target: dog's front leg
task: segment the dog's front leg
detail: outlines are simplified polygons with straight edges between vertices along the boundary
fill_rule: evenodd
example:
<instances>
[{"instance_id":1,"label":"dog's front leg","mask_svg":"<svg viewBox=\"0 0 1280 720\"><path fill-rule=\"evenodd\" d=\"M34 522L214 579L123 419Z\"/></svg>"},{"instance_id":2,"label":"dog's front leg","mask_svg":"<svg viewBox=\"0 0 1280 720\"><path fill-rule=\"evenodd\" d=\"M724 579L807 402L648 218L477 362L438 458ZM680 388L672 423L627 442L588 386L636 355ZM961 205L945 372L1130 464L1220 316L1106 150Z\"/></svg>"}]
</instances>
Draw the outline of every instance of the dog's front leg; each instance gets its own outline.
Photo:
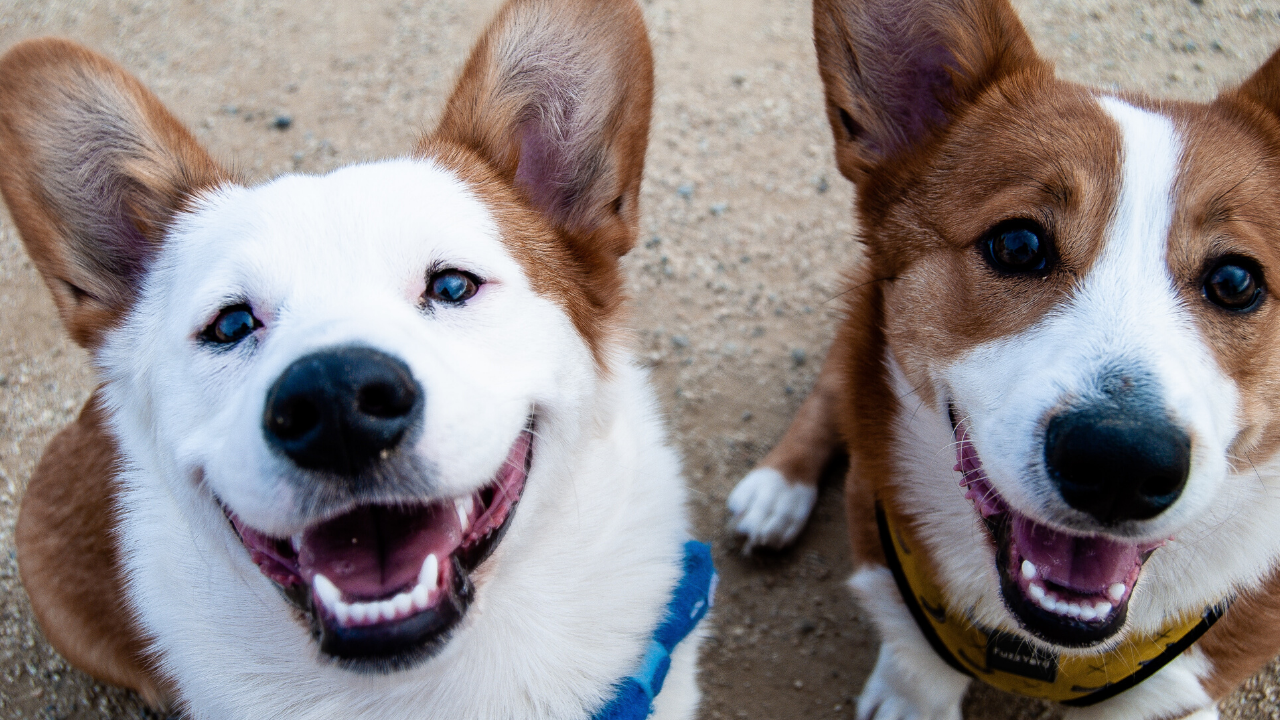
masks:
<instances>
[{"instance_id":1,"label":"dog's front leg","mask_svg":"<svg viewBox=\"0 0 1280 720\"><path fill-rule=\"evenodd\" d=\"M791 543L803 529L816 501L818 484L823 470L841 447L836 418L836 409L842 382L839 364L828 357L810 394L801 406L784 436L758 465L740 481L726 502L733 516L730 526L745 538L744 553L756 546L782 547Z\"/></svg>"},{"instance_id":2,"label":"dog's front leg","mask_svg":"<svg viewBox=\"0 0 1280 720\"><path fill-rule=\"evenodd\" d=\"M960 720L962 699L971 679L947 665L932 649L902 602L892 575L884 566L866 565L853 575L848 583L882 635L882 642L876 665L857 701L857 720Z\"/></svg>"},{"instance_id":3,"label":"dog's front leg","mask_svg":"<svg viewBox=\"0 0 1280 720\"><path fill-rule=\"evenodd\" d=\"M1065 713L1064 720L1168 720L1179 718L1186 720L1218 720L1219 714L1216 705L1203 688L1201 680L1210 673L1211 665L1206 655L1194 646L1158 672L1135 687L1096 705L1085 708L1071 709Z\"/></svg>"}]
</instances>

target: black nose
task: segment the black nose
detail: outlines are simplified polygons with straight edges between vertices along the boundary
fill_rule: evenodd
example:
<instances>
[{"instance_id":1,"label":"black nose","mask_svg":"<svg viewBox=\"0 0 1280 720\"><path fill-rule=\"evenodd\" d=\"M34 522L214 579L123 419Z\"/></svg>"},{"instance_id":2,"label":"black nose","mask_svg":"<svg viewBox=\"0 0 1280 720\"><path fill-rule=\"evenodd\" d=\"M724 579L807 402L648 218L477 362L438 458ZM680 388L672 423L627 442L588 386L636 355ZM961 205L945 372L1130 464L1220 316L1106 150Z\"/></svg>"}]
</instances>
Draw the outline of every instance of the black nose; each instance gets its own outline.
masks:
<instances>
[{"instance_id":1,"label":"black nose","mask_svg":"<svg viewBox=\"0 0 1280 720\"><path fill-rule=\"evenodd\" d=\"M405 363L384 353L364 347L344 347L321 351L299 358L285 369L268 393L264 413L264 430L268 442L303 468L351 476L367 468L399 444L410 427L422 414L422 392Z\"/></svg>"},{"instance_id":2,"label":"black nose","mask_svg":"<svg viewBox=\"0 0 1280 720\"><path fill-rule=\"evenodd\" d=\"M1189 473L1191 446L1189 435L1162 414L1153 414L1142 409L1109 404L1103 407L1074 410L1052 418L1046 433L1045 459L1050 477L1056 482L1063 498L1069 505L1108 525L1128 520L1144 520L1154 517L1169 507L1179 497Z\"/></svg>"}]
</instances>

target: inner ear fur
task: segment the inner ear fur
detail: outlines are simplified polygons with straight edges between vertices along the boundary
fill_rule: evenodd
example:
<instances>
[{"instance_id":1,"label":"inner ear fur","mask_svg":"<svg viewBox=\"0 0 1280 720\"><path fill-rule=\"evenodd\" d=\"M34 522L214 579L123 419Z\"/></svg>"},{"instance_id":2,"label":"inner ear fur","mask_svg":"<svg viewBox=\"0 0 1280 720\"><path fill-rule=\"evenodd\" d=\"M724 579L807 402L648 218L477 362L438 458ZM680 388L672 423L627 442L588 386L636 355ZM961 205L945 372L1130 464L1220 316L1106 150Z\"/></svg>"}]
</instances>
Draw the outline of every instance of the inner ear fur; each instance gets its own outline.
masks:
<instances>
[{"instance_id":1,"label":"inner ear fur","mask_svg":"<svg viewBox=\"0 0 1280 720\"><path fill-rule=\"evenodd\" d=\"M827 113L835 141L837 162L842 174L856 183L878 167L923 147L987 88L999 80L1019 71L1052 72L1051 67L1037 56L1031 42L1008 0L814 0L814 29L819 68L824 87Z\"/></svg>"},{"instance_id":2,"label":"inner ear fur","mask_svg":"<svg viewBox=\"0 0 1280 720\"><path fill-rule=\"evenodd\" d=\"M51 291L64 324L75 342L92 349L100 343L104 330L115 324L131 306L148 265L161 244L170 221L200 192L211 189L228 179L203 148L143 85L111 61L67 40L47 38L21 42L0 58L0 190L29 254Z\"/></svg>"},{"instance_id":3,"label":"inner ear fur","mask_svg":"<svg viewBox=\"0 0 1280 720\"><path fill-rule=\"evenodd\" d=\"M473 151L523 194L524 198L576 244L577 253L617 259L634 245L639 220L638 199L648 135L653 88L652 55L640 10L632 0L511 0L499 11L472 51L433 137L424 139L457 143Z\"/></svg>"}]
</instances>

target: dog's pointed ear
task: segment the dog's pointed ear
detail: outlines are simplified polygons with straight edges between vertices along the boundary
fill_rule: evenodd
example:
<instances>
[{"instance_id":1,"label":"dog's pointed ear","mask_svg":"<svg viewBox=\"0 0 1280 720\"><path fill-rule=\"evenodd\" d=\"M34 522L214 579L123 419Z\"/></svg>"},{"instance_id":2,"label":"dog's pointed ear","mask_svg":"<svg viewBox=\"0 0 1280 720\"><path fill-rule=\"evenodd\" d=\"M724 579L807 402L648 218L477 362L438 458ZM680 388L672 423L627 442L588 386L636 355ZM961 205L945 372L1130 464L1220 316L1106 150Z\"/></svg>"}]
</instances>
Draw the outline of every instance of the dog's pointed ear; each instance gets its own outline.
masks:
<instances>
[{"instance_id":1,"label":"dog's pointed ear","mask_svg":"<svg viewBox=\"0 0 1280 720\"><path fill-rule=\"evenodd\" d=\"M828 117L835 139L837 162L843 175L856 182L878 166L928 142L988 86L1011 73L1026 69L1051 70L1036 54L1030 40L1007 0L814 0L814 29L819 68L824 87Z\"/></svg>"},{"instance_id":2,"label":"dog's pointed ear","mask_svg":"<svg viewBox=\"0 0 1280 720\"><path fill-rule=\"evenodd\" d=\"M97 347L105 330L115 324L132 305L148 265L162 242L170 220L198 193L222 183L226 177L184 127L141 84L114 63L71 42L54 38L20 42L0 59L0 192L34 263L51 290L63 322L74 340L85 347Z\"/></svg>"},{"instance_id":3,"label":"dog's pointed ear","mask_svg":"<svg viewBox=\"0 0 1280 720\"><path fill-rule=\"evenodd\" d=\"M1276 50L1271 56L1261 67L1240 86L1233 91L1229 91L1223 95L1232 95L1256 104L1268 111L1278 120L1280 120L1280 50Z\"/></svg>"},{"instance_id":4,"label":"dog's pointed ear","mask_svg":"<svg viewBox=\"0 0 1280 720\"><path fill-rule=\"evenodd\" d=\"M434 137L463 145L485 159L497 172L518 187L529 202L577 245L577 250L616 259L633 247L638 226L638 199L648 135L653 88L652 56L641 12L633 0L511 0L500 10L472 51Z\"/></svg>"}]
</instances>

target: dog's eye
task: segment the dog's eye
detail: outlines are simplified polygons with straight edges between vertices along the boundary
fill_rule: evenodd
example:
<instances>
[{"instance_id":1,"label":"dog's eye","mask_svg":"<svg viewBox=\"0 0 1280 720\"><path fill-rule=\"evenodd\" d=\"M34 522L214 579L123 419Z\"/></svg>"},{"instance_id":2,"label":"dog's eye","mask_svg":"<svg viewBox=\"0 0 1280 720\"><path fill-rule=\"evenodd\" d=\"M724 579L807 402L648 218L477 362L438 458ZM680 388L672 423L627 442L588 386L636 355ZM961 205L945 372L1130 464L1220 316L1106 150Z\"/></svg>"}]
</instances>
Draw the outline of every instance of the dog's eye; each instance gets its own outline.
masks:
<instances>
[{"instance_id":1,"label":"dog's eye","mask_svg":"<svg viewBox=\"0 0 1280 720\"><path fill-rule=\"evenodd\" d=\"M251 334L257 328L262 327L262 323L254 316L250 307L245 304L239 304L222 309L212 323L201 332L200 339L206 342L222 345L234 344Z\"/></svg>"},{"instance_id":2,"label":"dog's eye","mask_svg":"<svg viewBox=\"0 0 1280 720\"><path fill-rule=\"evenodd\" d=\"M1229 256L1219 260L1204 281L1203 290L1207 299L1225 309L1240 312L1252 310L1257 306L1263 292L1263 288L1260 268L1250 259L1237 256Z\"/></svg>"},{"instance_id":3,"label":"dog's eye","mask_svg":"<svg viewBox=\"0 0 1280 720\"><path fill-rule=\"evenodd\" d=\"M481 284L479 280L468 273L453 269L447 269L436 272L429 278L423 300L457 304L462 303L474 296Z\"/></svg>"},{"instance_id":4,"label":"dog's eye","mask_svg":"<svg viewBox=\"0 0 1280 720\"><path fill-rule=\"evenodd\" d=\"M1013 220L995 226L987 235L983 245L987 261L997 270L1007 273L1041 273L1047 269L1049 262L1048 244L1045 231L1036 223L1026 220Z\"/></svg>"}]
</instances>

